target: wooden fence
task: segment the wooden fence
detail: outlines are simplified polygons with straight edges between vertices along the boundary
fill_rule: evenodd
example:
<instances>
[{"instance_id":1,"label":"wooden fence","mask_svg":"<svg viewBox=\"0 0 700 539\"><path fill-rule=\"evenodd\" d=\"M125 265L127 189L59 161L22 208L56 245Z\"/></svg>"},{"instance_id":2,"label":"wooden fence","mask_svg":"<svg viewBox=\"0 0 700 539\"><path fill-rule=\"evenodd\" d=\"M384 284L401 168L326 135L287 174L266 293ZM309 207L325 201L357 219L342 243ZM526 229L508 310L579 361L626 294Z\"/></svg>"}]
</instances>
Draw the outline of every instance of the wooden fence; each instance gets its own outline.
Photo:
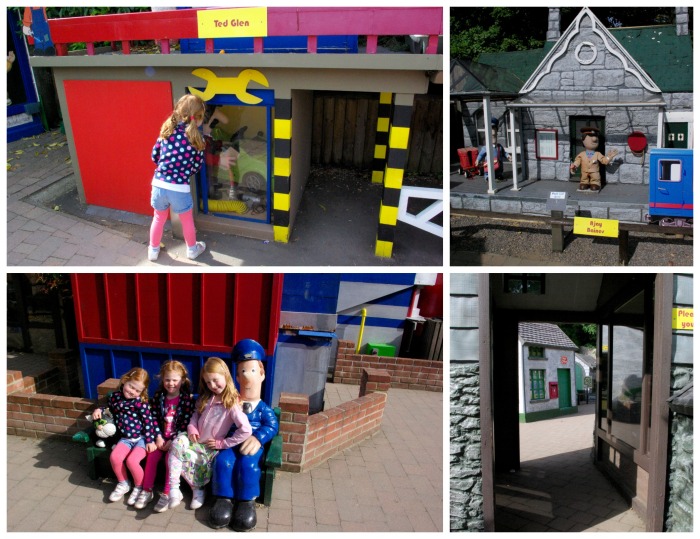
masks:
<instances>
[{"instance_id":1,"label":"wooden fence","mask_svg":"<svg viewBox=\"0 0 700 539\"><path fill-rule=\"evenodd\" d=\"M312 143L312 164L345 166L371 169L374 152L379 94L348 94L329 92L316 92L314 99L314 109ZM413 113L411 125L408 160L406 167L407 172L426 174L442 174L443 137L442 126L443 120L442 95L417 95L414 100Z\"/></svg>"}]
</instances>

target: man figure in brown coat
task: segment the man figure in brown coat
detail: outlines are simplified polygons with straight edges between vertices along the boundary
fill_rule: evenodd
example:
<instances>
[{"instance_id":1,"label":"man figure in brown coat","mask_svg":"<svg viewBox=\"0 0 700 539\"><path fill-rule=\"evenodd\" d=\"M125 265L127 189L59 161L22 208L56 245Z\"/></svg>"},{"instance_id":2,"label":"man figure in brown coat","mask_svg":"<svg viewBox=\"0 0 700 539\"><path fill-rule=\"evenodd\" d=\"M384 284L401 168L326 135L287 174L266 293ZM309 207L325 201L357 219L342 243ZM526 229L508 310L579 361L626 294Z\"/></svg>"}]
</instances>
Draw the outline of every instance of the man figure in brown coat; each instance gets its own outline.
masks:
<instances>
[{"instance_id":1,"label":"man figure in brown coat","mask_svg":"<svg viewBox=\"0 0 700 539\"><path fill-rule=\"evenodd\" d=\"M580 165L581 169L581 175L579 191L585 191L589 189L592 191L599 191L601 188L601 180L599 164L608 165L617 154L617 150L613 149L606 156L597 151L599 143L599 129L594 127L581 127L582 141L585 150L577 155L574 161L570 166L570 171L573 173Z\"/></svg>"}]
</instances>

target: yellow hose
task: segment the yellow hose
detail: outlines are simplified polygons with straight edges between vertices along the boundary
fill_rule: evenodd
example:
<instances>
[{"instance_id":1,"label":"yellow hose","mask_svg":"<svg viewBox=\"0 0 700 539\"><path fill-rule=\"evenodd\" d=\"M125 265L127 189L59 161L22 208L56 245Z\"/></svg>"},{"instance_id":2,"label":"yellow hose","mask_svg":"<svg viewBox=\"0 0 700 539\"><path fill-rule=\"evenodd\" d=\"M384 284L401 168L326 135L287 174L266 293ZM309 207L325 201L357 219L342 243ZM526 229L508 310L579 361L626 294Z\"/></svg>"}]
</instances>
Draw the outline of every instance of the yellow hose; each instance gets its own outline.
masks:
<instances>
[{"instance_id":1,"label":"yellow hose","mask_svg":"<svg viewBox=\"0 0 700 539\"><path fill-rule=\"evenodd\" d=\"M241 214L247 212L247 206L245 202L237 200L214 200L210 199L208 202L209 211L222 212L232 212ZM200 209L203 209L203 203L200 202Z\"/></svg>"},{"instance_id":2,"label":"yellow hose","mask_svg":"<svg viewBox=\"0 0 700 539\"><path fill-rule=\"evenodd\" d=\"M356 347L356 354L359 354L362 342L365 323L367 312L366 307L361 310L362 319L361 317L361 323L360 330Z\"/></svg>"}]
</instances>

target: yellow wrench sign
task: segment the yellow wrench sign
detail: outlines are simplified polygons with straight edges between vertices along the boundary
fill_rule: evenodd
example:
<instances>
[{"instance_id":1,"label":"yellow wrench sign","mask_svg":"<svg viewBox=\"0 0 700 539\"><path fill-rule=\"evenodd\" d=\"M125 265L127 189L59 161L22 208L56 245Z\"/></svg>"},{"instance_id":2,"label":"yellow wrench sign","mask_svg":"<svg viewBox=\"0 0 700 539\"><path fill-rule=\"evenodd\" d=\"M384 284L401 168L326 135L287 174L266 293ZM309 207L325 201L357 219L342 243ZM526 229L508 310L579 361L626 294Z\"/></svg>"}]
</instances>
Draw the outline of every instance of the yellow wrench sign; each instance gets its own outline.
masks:
<instances>
[{"instance_id":1,"label":"yellow wrench sign","mask_svg":"<svg viewBox=\"0 0 700 539\"><path fill-rule=\"evenodd\" d=\"M234 94L238 99L244 103L252 105L260 103L262 99L248 92L248 84L252 81L257 83L267 88L269 84L265 76L259 71L252 69L246 69L240 72L239 77L218 77L215 73L208 69L204 68L198 68L191 73L194 75L208 82L203 92L192 87L188 87L190 93L199 97L204 101L208 101L216 95L225 94L229 95Z\"/></svg>"}]
</instances>

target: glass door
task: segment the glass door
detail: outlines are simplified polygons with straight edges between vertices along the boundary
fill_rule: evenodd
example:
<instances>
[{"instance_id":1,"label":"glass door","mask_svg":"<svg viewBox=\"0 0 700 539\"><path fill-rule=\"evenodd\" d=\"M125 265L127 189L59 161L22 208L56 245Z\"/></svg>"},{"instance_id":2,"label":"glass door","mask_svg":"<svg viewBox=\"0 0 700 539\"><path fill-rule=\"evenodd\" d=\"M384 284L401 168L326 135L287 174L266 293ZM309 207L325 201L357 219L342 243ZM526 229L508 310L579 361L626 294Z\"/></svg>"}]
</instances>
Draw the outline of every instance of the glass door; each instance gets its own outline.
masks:
<instances>
[{"instance_id":1,"label":"glass door","mask_svg":"<svg viewBox=\"0 0 700 539\"><path fill-rule=\"evenodd\" d=\"M258 91L263 100L259 105L245 105L234 96L218 96L207 102L207 111L203 128L207 146L205 163L198 181L198 195L200 199L200 211L218 217L270 223L272 184L271 166L273 149L272 144L273 106L274 100L273 91Z\"/></svg>"}]
</instances>

